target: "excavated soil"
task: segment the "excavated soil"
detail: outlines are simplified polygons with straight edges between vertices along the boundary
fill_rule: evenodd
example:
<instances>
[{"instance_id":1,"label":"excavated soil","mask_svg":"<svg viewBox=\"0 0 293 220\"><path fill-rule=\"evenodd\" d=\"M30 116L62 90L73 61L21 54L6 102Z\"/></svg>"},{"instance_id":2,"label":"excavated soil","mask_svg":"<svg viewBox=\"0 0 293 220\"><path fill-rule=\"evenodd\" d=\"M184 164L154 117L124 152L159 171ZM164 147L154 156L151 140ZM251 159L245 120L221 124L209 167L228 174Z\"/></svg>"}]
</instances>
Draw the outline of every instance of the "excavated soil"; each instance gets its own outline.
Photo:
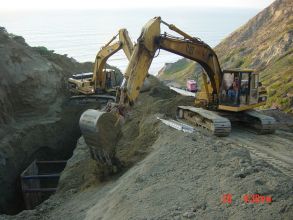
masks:
<instances>
[{"instance_id":1,"label":"excavated soil","mask_svg":"<svg viewBox=\"0 0 293 220\"><path fill-rule=\"evenodd\" d=\"M62 175L58 192L33 211L24 211L15 217L2 216L2 219L124 219L213 219L221 218L226 219L293 219L293 179L281 170L270 160L263 156L262 148L254 151L256 143L264 149L272 141L271 147L282 148L282 155L287 151L289 156L292 152L292 133L288 132L289 136L285 136L279 129L276 134L261 136L236 128L229 137L223 138L214 137L204 130L196 128L194 133L190 134L181 132L162 124L156 117L174 117L177 104L192 104L192 99L180 97L153 79L151 92L141 94L134 108L129 112L129 116L122 128L122 135L117 145L116 156L120 163L116 170L107 170L90 157L89 149L86 145L82 137L78 140L77 146ZM247 203L242 199L246 195L258 194L272 197L272 203ZM225 203L221 200L225 194L231 194L232 198L231 204ZM278 146L278 141L285 147ZM275 160L279 159L269 155Z\"/></svg>"},{"instance_id":2,"label":"excavated soil","mask_svg":"<svg viewBox=\"0 0 293 220\"><path fill-rule=\"evenodd\" d=\"M120 137L116 145L115 154L113 161L113 166L109 166L104 164L99 163L95 166L89 149L83 147L85 144L84 139L81 137L74 152L73 156L69 161L61 177L60 184L60 193L74 188L80 190L92 185L90 184L99 184L104 181L114 178L142 159L151 151L151 147L158 137L158 133L157 129L159 122L153 114L158 114L163 115L164 111L169 116L175 117L176 110L176 106L185 103L192 104L193 100L192 98L178 96L171 90L164 86L154 77L149 77L149 80L152 86L151 90L145 93L141 93L139 99L133 108L127 113L126 122L122 125ZM117 135L111 134L113 124L112 117L110 117L111 121L102 120L104 137L103 138L104 142L102 144L107 144L107 138L112 138L116 139ZM76 175L76 169L83 170L80 175ZM109 144L111 145L117 140L108 140ZM96 177L88 179L83 176L89 176ZM81 167L86 167L89 169L84 169ZM66 184L68 180L71 184Z\"/></svg>"}]
</instances>

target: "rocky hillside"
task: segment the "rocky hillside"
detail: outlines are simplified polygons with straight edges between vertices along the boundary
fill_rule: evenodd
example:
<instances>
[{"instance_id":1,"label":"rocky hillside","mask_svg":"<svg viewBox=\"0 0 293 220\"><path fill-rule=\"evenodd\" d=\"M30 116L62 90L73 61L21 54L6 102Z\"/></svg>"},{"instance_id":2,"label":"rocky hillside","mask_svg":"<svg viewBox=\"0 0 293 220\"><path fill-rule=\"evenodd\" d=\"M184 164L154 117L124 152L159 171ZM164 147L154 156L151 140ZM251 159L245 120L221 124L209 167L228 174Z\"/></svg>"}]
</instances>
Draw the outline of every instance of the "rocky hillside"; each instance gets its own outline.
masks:
<instances>
[{"instance_id":1,"label":"rocky hillside","mask_svg":"<svg viewBox=\"0 0 293 220\"><path fill-rule=\"evenodd\" d=\"M187 59L183 58L173 63L167 63L159 72L159 78L164 81L168 83L173 84L175 80L179 85L183 87L186 86L186 81L189 79L194 79L195 77L195 70L196 66L195 63Z\"/></svg>"},{"instance_id":2,"label":"rocky hillside","mask_svg":"<svg viewBox=\"0 0 293 220\"><path fill-rule=\"evenodd\" d=\"M220 60L222 68L253 68L260 73L261 79L268 90L269 96L267 107L278 106L287 111L292 112L293 100L293 51L292 47L293 31L293 2L290 0L276 0L273 4L268 7L258 14L244 25L234 32L214 48ZM160 75L160 78L165 79L177 80L182 83L186 83L181 79L194 78L195 66L194 62L189 62L189 64L180 68L173 74L169 74L163 70Z\"/></svg>"},{"instance_id":3,"label":"rocky hillside","mask_svg":"<svg viewBox=\"0 0 293 220\"><path fill-rule=\"evenodd\" d=\"M56 54L52 51L48 51L45 47L31 47L25 43L25 41L22 37L7 33L5 29L1 27L0 34L0 57L1 55L0 64L1 77L0 94L0 122L6 124L14 120L14 118L23 114L38 110L40 114L46 113L51 105L55 102L61 91L64 91L65 87L65 82L68 76L73 73L77 73L83 70L91 70L91 63L81 65L74 60L65 56Z\"/></svg>"}]
</instances>

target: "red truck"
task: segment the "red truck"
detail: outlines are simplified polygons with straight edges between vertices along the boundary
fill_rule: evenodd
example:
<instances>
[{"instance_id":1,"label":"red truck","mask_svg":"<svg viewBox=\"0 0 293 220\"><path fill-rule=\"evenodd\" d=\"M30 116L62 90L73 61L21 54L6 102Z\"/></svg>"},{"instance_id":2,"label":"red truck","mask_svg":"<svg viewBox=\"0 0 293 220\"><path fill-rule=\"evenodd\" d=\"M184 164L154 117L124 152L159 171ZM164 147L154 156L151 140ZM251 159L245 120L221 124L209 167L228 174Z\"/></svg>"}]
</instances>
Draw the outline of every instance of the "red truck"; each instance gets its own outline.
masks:
<instances>
[{"instance_id":1,"label":"red truck","mask_svg":"<svg viewBox=\"0 0 293 220\"><path fill-rule=\"evenodd\" d=\"M194 80L187 80L186 87L187 87L187 91L193 92L197 92L197 82Z\"/></svg>"}]
</instances>

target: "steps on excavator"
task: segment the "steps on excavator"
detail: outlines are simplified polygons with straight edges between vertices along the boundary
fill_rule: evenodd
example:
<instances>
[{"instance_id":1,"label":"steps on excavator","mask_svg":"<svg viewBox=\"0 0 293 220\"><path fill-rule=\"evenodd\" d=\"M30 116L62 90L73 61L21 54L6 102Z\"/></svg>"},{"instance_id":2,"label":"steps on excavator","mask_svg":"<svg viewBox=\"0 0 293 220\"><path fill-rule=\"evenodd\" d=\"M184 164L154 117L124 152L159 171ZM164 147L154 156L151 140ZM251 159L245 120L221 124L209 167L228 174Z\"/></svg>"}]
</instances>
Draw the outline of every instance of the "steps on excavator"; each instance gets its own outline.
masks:
<instances>
[{"instance_id":1,"label":"steps on excavator","mask_svg":"<svg viewBox=\"0 0 293 220\"><path fill-rule=\"evenodd\" d=\"M159 117L157 117L158 121L159 119L160 121L168 126L184 132L191 133L195 132L194 131L194 128L191 126L181 122L170 119L163 119Z\"/></svg>"}]
</instances>

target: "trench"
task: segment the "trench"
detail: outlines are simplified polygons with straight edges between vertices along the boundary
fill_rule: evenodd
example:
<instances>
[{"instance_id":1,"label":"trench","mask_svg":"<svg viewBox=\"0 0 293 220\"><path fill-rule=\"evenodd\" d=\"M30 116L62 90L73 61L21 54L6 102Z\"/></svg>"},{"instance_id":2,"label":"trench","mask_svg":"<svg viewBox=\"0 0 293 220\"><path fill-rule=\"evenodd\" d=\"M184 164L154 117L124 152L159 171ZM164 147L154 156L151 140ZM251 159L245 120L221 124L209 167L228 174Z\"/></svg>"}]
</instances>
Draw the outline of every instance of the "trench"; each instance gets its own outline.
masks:
<instances>
[{"instance_id":1,"label":"trench","mask_svg":"<svg viewBox=\"0 0 293 220\"><path fill-rule=\"evenodd\" d=\"M34 153L30 158L25 164L29 164L28 166L24 166L22 167L27 169L34 161L67 161L71 156L72 155L68 153L70 152L55 151L45 146L43 146L37 151L39 152ZM21 172L17 174L16 180L14 188L15 188L15 195L13 201L14 206L9 206L5 214L14 215L26 209L27 209L22 188L21 178L20 177L24 170L21 170ZM38 204L39 204L44 201L50 197L52 193L42 193L41 197L38 202ZM57 183L55 179L54 183L57 187ZM64 168L64 167L60 170L61 173ZM30 208L28 209L31 209L35 208L34 206ZM45 183L51 181L45 181L47 182L41 181ZM44 187L44 185L42 182L42 187ZM46 184L53 185L49 183L48 183ZM60 155L58 156L55 155Z\"/></svg>"},{"instance_id":2,"label":"trench","mask_svg":"<svg viewBox=\"0 0 293 220\"><path fill-rule=\"evenodd\" d=\"M9 185L7 184L4 185L4 190L10 192L10 195L2 195L6 197L7 204L2 204L1 211L4 214L13 215L18 213L25 209L25 205L22 192L20 178L21 173L35 160L47 161L50 160L68 160L71 156L77 140L80 136L80 131L76 128L72 129L72 127L69 132L62 136L67 140L61 143L58 143L58 140L55 142L54 149L53 149L49 142L47 146L41 145L42 143L38 146L38 140L34 144L37 149L32 153L27 155L27 158L21 158L24 160L20 160L18 164L15 164L15 170L10 170L13 172L10 176L10 181L8 180ZM68 139L69 136L71 140Z\"/></svg>"}]
</instances>

